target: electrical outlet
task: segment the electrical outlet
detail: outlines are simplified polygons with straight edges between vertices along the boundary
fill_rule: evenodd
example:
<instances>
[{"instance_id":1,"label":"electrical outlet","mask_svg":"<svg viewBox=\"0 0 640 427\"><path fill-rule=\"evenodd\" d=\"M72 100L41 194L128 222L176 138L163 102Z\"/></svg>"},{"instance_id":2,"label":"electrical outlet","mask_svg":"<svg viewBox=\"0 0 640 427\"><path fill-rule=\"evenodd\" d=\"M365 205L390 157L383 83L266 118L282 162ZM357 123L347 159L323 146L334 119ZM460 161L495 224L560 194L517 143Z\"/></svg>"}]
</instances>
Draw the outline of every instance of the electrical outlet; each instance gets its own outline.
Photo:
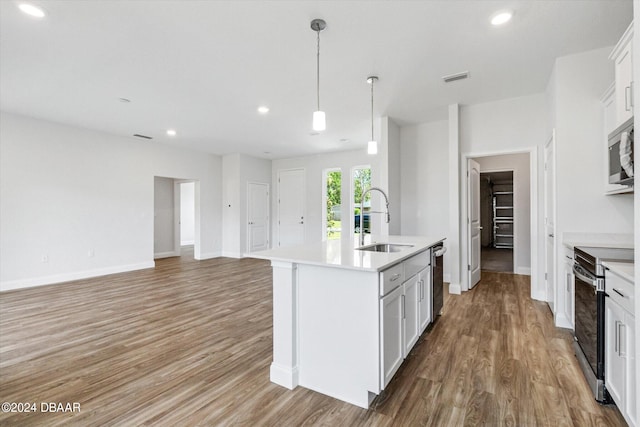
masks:
<instances>
[{"instance_id":1,"label":"electrical outlet","mask_svg":"<svg viewBox=\"0 0 640 427\"><path fill-rule=\"evenodd\" d=\"M88 253L88 257L91 258L95 256L95 252L93 248L91 249L89 249Z\"/></svg>"}]
</instances>

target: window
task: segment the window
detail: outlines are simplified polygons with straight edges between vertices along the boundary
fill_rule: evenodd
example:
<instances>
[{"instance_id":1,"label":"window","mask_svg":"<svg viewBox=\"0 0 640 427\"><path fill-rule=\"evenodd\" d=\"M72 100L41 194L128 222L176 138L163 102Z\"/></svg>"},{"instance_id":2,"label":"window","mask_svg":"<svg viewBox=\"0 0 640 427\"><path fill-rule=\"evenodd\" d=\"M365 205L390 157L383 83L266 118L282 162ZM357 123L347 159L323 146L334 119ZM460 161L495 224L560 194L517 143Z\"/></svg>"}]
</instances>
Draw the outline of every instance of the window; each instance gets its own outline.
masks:
<instances>
[{"instance_id":1,"label":"window","mask_svg":"<svg viewBox=\"0 0 640 427\"><path fill-rule=\"evenodd\" d=\"M337 169L338 170L329 170L325 171L325 201L324 205L325 215L325 238L329 240L336 239L340 239L342 227L341 214L341 170Z\"/></svg>"},{"instance_id":2,"label":"window","mask_svg":"<svg viewBox=\"0 0 640 427\"><path fill-rule=\"evenodd\" d=\"M367 212L371 210L371 194L367 192L363 205L365 206L361 206L362 192L371 187L371 170L369 166L360 167L354 168L352 173L353 189L353 203L354 209L353 213L354 233L360 233L360 210L363 209L363 231L366 235L370 233L370 214Z\"/></svg>"}]
</instances>

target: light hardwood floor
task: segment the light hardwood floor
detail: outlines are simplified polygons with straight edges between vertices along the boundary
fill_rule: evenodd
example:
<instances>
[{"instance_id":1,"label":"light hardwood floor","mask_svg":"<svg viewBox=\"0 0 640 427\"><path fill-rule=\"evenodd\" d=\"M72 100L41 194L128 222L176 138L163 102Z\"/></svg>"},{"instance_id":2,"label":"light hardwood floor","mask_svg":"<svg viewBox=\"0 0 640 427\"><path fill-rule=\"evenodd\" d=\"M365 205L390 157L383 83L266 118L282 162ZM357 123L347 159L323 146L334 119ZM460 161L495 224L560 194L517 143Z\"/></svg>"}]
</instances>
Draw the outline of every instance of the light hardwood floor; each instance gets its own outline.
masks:
<instances>
[{"instance_id":1,"label":"light hardwood floor","mask_svg":"<svg viewBox=\"0 0 640 427\"><path fill-rule=\"evenodd\" d=\"M385 392L380 395L368 411L299 387L291 391L268 382L272 347L271 308L271 270L267 261L223 258L203 261L174 258L157 260L157 268L0 294L0 402L79 402L80 413L0 413L0 425L126 425L180 426L185 425L297 426L302 425L341 426L456 426L460 425L511 426L624 426L624 421L614 407L595 404L571 351L571 333L553 327L551 314L545 303L530 300L528 277L484 272L482 282L462 296L445 296L444 313L431 330L424 334Z\"/></svg>"}]
</instances>

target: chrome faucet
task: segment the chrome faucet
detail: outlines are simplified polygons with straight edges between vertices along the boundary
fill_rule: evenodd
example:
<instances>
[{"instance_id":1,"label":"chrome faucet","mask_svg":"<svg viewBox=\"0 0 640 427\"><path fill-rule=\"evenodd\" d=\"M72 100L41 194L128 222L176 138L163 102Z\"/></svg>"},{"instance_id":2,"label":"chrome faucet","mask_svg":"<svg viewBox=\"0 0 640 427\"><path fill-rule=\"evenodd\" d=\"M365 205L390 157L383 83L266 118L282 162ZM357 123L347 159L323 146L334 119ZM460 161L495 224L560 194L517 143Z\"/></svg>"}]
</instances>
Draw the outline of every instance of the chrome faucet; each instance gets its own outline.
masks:
<instances>
[{"instance_id":1,"label":"chrome faucet","mask_svg":"<svg viewBox=\"0 0 640 427\"><path fill-rule=\"evenodd\" d=\"M384 196L386 204L386 212L375 211L371 211L368 213L384 213L386 216L386 223L390 223L389 205L389 201L387 196L385 192L381 189L377 187L371 187L363 192L361 197L360 212L360 237L359 241L361 246L365 245L364 244L364 224L363 219L364 203L366 194L374 190L378 191Z\"/></svg>"}]
</instances>

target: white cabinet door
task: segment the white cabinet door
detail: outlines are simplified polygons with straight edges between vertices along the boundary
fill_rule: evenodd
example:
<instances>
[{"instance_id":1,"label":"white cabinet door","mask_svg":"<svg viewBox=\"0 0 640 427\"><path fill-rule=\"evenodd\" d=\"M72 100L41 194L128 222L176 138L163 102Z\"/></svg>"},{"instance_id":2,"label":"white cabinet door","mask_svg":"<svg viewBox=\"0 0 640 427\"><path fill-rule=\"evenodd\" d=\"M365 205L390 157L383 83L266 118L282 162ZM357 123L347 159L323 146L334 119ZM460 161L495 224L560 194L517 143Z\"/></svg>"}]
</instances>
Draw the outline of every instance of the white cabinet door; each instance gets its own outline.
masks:
<instances>
[{"instance_id":1,"label":"white cabinet door","mask_svg":"<svg viewBox=\"0 0 640 427\"><path fill-rule=\"evenodd\" d=\"M632 57L632 42L630 38L628 42L621 50L615 60L616 101L617 123L618 126L633 116L633 96L632 92L633 88L632 84L633 80Z\"/></svg>"},{"instance_id":2,"label":"white cabinet door","mask_svg":"<svg viewBox=\"0 0 640 427\"><path fill-rule=\"evenodd\" d=\"M419 273L419 334L422 334L427 327L431 322L432 316L431 312L432 306L431 283L431 271L430 267L428 267Z\"/></svg>"},{"instance_id":3,"label":"white cabinet door","mask_svg":"<svg viewBox=\"0 0 640 427\"><path fill-rule=\"evenodd\" d=\"M403 286L400 286L380 300L381 322L381 355L382 359L381 364L381 377L382 383L380 388L384 389L402 363L403 359L403 311L402 307L403 301Z\"/></svg>"},{"instance_id":4,"label":"white cabinet door","mask_svg":"<svg viewBox=\"0 0 640 427\"><path fill-rule=\"evenodd\" d=\"M624 322L625 312L617 303L610 298L606 298L605 307L605 381L606 387L612 398L618 406L621 413L624 413L624 399L623 401L625 382L625 360L623 356L624 339L623 335L625 331Z\"/></svg>"},{"instance_id":5,"label":"white cabinet door","mask_svg":"<svg viewBox=\"0 0 640 427\"><path fill-rule=\"evenodd\" d=\"M403 296L403 310L404 332L404 339L403 356L406 357L417 341L419 336L418 314L419 308L419 276L415 275L403 284L404 293Z\"/></svg>"},{"instance_id":6,"label":"white cabinet door","mask_svg":"<svg viewBox=\"0 0 640 427\"><path fill-rule=\"evenodd\" d=\"M636 382L636 365L635 352L636 348L635 337L635 317L627 313L625 318L626 320L626 356L627 360L626 367L627 367L626 380L625 418L630 426L638 426L637 419Z\"/></svg>"}]
</instances>

